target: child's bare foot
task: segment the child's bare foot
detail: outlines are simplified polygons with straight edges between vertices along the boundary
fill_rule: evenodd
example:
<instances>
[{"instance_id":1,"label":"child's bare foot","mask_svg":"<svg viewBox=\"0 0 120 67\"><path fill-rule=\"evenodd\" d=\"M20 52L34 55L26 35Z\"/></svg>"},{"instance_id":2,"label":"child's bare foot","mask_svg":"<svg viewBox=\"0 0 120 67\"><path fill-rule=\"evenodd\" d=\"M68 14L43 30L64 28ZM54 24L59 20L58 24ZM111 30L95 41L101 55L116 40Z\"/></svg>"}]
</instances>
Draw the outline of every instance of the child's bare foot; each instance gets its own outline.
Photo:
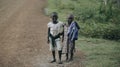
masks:
<instances>
[{"instance_id":1,"label":"child's bare foot","mask_svg":"<svg viewBox=\"0 0 120 67\"><path fill-rule=\"evenodd\" d=\"M62 61L59 61L58 64L62 64Z\"/></svg>"},{"instance_id":2,"label":"child's bare foot","mask_svg":"<svg viewBox=\"0 0 120 67\"><path fill-rule=\"evenodd\" d=\"M49 62L52 63L56 62L56 59L55 59L51 61Z\"/></svg>"}]
</instances>

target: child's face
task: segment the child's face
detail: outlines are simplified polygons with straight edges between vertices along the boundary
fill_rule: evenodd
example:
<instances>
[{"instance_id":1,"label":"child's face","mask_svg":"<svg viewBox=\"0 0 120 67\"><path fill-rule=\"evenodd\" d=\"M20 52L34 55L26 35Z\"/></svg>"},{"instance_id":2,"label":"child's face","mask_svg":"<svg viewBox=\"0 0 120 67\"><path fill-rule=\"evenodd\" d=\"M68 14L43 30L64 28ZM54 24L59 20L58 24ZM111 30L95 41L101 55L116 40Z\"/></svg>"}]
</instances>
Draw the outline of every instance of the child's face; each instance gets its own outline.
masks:
<instances>
[{"instance_id":1,"label":"child's face","mask_svg":"<svg viewBox=\"0 0 120 67\"><path fill-rule=\"evenodd\" d=\"M68 23L70 26L71 22L72 24L73 18L68 18Z\"/></svg>"},{"instance_id":2,"label":"child's face","mask_svg":"<svg viewBox=\"0 0 120 67\"><path fill-rule=\"evenodd\" d=\"M56 22L57 21L57 17L55 16L53 16L52 19L53 22Z\"/></svg>"}]
</instances>

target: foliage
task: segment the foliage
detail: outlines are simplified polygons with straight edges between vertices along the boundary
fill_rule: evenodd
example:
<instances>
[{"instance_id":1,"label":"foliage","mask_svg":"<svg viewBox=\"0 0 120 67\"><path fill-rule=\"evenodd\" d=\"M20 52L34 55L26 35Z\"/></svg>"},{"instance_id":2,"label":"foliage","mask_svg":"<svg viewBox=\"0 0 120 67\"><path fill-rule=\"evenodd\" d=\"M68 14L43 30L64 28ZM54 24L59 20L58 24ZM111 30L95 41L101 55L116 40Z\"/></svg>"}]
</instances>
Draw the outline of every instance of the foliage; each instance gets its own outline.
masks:
<instances>
[{"instance_id":1,"label":"foliage","mask_svg":"<svg viewBox=\"0 0 120 67\"><path fill-rule=\"evenodd\" d=\"M88 37L93 37L109 39L118 40L120 39L120 18L119 20L120 16L120 10L118 6L117 0L106 0L106 4L105 5L104 0L47 0L50 2L47 2L51 4L54 6L50 6L48 7L50 11L48 12L52 12L54 11L58 12L61 19L65 21L67 16L67 15L71 13L75 15L75 19L79 24L81 27L80 34Z\"/></svg>"}]
</instances>

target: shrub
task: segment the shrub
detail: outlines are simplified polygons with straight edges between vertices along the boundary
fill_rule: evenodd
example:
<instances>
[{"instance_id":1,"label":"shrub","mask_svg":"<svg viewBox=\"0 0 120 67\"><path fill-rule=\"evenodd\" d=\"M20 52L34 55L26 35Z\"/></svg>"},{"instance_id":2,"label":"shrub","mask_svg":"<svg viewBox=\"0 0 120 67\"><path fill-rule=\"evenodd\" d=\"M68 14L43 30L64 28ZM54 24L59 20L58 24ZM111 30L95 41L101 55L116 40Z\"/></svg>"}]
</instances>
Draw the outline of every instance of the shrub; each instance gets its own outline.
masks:
<instances>
[{"instance_id":1,"label":"shrub","mask_svg":"<svg viewBox=\"0 0 120 67\"><path fill-rule=\"evenodd\" d=\"M119 40L120 38L120 18L119 20L120 16L120 8L119 10L117 6L116 8L116 5L111 3L111 1L106 7L102 1L104 0L47 0L51 2L51 3L50 7L48 11L50 11L47 13L53 12L55 11L59 13L59 16L61 19L66 21L66 18L65 18L67 14L72 13L75 15L75 21L76 19L79 23L81 27L80 34L81 35L83 35L87 37L92 37L101 38L110 39ZM83 23L84 22L86 23Z\"/></svg>"},{"instance_id":2,"label":"shrub","mask_svg":"<svg viewBox=\"0 0 120 67\"><path fill-rule=\"evenodd\" d=\"M84 22L88 19L92 18L94 15L94 10L92 10L88 8L81 8L78 6L74 8L76 9L73 11L73 12L76 17L75 18L76 20Z\"/></svg>"},{"instance_id":3,"label":"shrub","mask_svg":"<svg viewBox=\"0 0 120 67\"><path fill-rule=\"evenodd\" d=\"M120 25L117 25L117 28L116 25L111 24L113 23L105 24L92 22L88 22L90 23L80 23L81 27L80 34L85 36L90 37L101 38L115 40L119 40L120 38Z\"/></svg>"},{"instance_id":4,"label":"shrub","mask_svg":"<svg viewBox=\"0 0 120 67\"><path fill-rule=\"evenodd\" d=\"M107 33L104 34L103 38L108 39L115 40L119 40L120 38L120 25L117 25L117 27L110 28L110 30L108 31L106 30Z\"/></svg>"}]
</instances>

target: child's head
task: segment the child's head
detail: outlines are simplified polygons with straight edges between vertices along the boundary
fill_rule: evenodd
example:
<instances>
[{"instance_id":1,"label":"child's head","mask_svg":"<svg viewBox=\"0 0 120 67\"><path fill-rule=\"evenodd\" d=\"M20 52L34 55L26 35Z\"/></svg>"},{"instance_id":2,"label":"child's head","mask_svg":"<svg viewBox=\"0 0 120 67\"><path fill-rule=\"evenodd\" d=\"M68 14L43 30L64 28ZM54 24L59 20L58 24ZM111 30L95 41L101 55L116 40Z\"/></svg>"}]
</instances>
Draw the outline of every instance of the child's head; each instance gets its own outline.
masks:
<instances>
[{"instance_id":1,"label":"child's head","mask_svg":"<svg viewBox=\"0 0 120 67\"><path fill-rule=\"evenodd\" d=\"M55 12L53 12L51 16L53 23L57 23L56 22L58 18L58 14Z\"/></svg>"},{"instance_id":2,"label":"child's head","mask_svg":"<svg viewBox=\"0 0 120 67\"><path fill-rule=\"evenodd\" d=\"M68 24L70 25L74 19L74 17L71 13L68 17Z\"/></svg>"}]
</instances>

